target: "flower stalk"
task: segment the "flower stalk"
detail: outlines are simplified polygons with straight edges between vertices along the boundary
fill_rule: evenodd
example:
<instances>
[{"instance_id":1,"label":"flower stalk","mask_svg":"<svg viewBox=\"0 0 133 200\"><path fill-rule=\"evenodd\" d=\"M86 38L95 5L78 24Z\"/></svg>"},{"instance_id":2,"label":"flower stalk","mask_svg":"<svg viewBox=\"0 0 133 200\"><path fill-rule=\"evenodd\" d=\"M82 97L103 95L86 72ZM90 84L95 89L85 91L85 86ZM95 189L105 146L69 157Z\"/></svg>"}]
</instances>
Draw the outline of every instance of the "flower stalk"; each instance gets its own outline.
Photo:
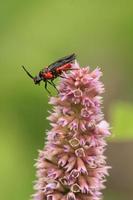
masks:
<instances>
[{"instance_id":1,"label":"flower stalk","mask_svg":"<svg viewBox=\"0 0 133 200\"><path fill-rule=\"evenodd\" d=\"M53 105L53 109L48 118L52 127L50 131L47 132L47 140L44 149L39 152L39 156L36 164L37 172L37 180L34 187L36 191L32 198L35 200L102 200L102 194L101 190L105 188L104 183L108 174L109 167L106 163L106 157L103 155L107 144L105 138L110 135L108 123L103 119L103 115L101 109L102 97L100 96L104 91L104 87L101 81L99 81L102 74L99 68L97 68L92 72L88 67L82 68L76 63L72 65L76 69L67 74L64 73L65 78L62 79L58 87L59 93L58 97L51 97L49 103Z\"/></svg>"}]
</instances>

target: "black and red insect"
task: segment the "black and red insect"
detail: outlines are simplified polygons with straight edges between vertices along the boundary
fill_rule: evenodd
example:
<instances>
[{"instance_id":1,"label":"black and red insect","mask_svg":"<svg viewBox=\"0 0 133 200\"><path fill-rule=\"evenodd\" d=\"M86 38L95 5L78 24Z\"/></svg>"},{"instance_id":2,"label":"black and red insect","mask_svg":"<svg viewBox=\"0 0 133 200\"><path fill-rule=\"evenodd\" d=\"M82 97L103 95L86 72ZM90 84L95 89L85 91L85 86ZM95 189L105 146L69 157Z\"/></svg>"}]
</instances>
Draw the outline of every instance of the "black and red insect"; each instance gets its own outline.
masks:
<instances>
[{"instance_id":1,"label":"black and red insect","mask_svg":"<svg viewBox=\"0 0 133 200\"><path fill-rule=\"evenodd\" d=\"M52 81L58 77L62 77L63 79L62 73L72 69L72 65L74 61L76 58L75 54L70 54L72 55L66 56L58 60L51 64L47 67L41 70L38 75L34 77L28 72L24 66L22 66L23 68L30 78L32 78L35 84L40 84L40 83L42 80L45 84L45 88L48 93L51 94L49 90L47 88L47 83L51 84L54 88L58 91L54 82Z\"/></svg>"}]
</instances>

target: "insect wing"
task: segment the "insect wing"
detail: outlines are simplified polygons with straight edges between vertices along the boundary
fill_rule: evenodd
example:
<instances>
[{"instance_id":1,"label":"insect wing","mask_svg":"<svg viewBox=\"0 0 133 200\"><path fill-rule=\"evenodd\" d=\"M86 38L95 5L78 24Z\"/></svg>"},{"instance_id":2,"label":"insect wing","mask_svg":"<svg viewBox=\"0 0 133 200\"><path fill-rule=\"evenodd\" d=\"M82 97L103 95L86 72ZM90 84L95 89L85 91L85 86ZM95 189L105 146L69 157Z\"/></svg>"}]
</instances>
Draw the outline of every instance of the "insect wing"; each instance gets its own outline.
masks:
<instances>
[{"instance_id":1,"label":"insect wing","mask_svg":"<svg viewBox=\"0 0 133 200\"><path fill-rule=\"evenodd\" d=\"M72 55L66 56L56 61L48 66L47 70L50 71L55 69L61 66L71 62L74 60L75 60L76 56L75 54L70 54Z\"/></svg>"}]
</instances>

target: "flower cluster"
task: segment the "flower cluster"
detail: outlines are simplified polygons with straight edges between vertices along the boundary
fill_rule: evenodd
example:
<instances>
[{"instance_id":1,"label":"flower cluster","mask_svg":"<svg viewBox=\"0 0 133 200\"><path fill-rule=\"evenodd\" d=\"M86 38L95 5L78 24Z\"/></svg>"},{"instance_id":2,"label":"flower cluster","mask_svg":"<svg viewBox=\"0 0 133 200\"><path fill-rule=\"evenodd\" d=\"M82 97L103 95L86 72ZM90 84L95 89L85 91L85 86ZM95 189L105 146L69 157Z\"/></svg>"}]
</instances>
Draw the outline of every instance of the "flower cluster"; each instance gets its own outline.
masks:
<instances>
[{"instance_id":1,"label":"flower cluster","mask_svg":"<svg viewBox=\"0 0 133 200\"><path fill-rule=\"evenodd\" d=\"M58 87L59 91L59 96L50 98L50 104L54 105L53 109L48 118L53 129L47 132L47 140L44 149L39 152L39 157L36 164L37 172L37 180L34 187L36 191L32 198L35 200L102 200L102 194L101 190L105 188L104 183L108 174L108 170L109 166L106 165L106 158L104 155L106 144L105 137L110 135L108 123L103 119L103 115L101 109L102 98L99 96L104 90L103 84L99 80L102 74L99 68L96 68L93 72L87 67L81 69L76 62L73 66L73 70L68 74L64 74L65 78L63 78Z\"/></svg>"}]
</instances>

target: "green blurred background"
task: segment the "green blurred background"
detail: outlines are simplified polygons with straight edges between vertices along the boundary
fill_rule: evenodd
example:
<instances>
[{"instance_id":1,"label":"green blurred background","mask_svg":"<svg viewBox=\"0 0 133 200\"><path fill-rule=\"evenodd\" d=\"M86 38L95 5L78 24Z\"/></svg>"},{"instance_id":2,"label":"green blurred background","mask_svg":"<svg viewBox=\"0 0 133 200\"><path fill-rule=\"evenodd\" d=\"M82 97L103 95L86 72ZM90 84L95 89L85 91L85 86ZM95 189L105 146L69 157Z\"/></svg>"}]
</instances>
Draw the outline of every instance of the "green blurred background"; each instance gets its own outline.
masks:
<instances>
[{"instance_id":1,"label":"green blurred background","mask_svg":"<svg viewBox=\"0 0 133 200\"><path fill-rule=\"evenodd\" d=\"M48 98L43 86L35 87L31 81L21 69L21 64L26 65L33 74L37 74L40 69L49 64L58 58L74 52L77 54L77 58L81 66L89 65L93 69L97 66L101 67L104 74L103 79L106 88L106 92L104 96L104 109L105 117L111 124L113 135L110 141L107 153L109 164L113 166L107 184L107 190L104 191L105 200L133 200L133 158L132 154L133 150L133 129L132 125L133 117L133 80L133 19L133 2L130 0L125 1L111 0L113 1L99 0L92 1L90 0L69 0L65 1L61 0L50 1L46 0L30 1L4 0L0 0L0 92L0 189L0 200L21 200L28 199L33 192L33 182L35 179L35 169L33 165L38 154L37 150L42 149L46 130L50 128L46 119L50 107L48 104Z\"/></svg>"}]
</instances>

